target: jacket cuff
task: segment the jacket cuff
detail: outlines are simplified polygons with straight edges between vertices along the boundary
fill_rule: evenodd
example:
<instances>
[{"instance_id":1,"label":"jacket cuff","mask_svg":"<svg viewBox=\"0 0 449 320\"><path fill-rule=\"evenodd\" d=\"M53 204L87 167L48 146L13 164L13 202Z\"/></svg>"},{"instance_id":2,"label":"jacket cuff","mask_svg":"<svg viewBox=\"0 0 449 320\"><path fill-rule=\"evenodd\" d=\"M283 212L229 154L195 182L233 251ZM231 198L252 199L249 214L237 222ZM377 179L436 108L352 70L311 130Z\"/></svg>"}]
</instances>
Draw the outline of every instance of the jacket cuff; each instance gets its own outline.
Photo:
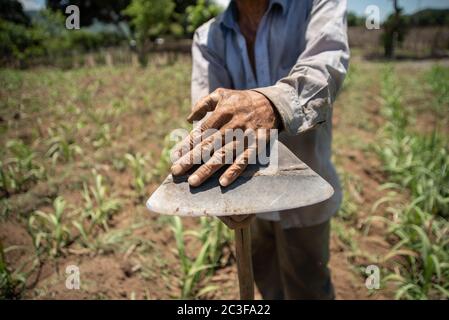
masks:
<instances>
[{"instance_id":1,"label":"jacket cuff","mask_svg":"<svg viewBox=\"0 0 449 320\"><path fill-rule=\"evenodd\" d=\"M290 134L297 134L297 128L294 128L293 119L294 121L293 110L294 110L300 107L299 100L295 91L291 87L287 85L278 84L273 86L260 88L250 89L263 94L266 98L270 100L272 104L275 108L279 115L281 119L282 124L285 131Z\"/></svg>"},{"instance_id":2,"label":"jacket cuff","mask_svg":"<svg viewBox=\"0 0 449 320\"><path fill-rule=\"evenodd\" d=\"M301 103L300 98L297 91L288 84L278 83L277 84L269 87L250 89L264 95L270 100L280 115L284 130L291 135L296 135L313 128L317 125L326 121L330 104L328 97L329 95L327 90L325 87L312 97L306 100Z\"/></svg>"}]
</instances>

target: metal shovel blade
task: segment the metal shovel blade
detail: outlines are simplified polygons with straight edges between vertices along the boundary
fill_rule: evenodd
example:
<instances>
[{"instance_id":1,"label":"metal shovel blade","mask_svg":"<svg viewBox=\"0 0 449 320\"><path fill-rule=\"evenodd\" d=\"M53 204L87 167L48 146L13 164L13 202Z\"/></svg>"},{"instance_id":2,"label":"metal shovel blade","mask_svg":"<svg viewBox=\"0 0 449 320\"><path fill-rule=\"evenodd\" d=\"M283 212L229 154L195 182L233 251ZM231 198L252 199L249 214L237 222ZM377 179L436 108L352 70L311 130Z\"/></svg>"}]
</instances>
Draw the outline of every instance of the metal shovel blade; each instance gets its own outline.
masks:
<instances>
[{"instance_id":1,"label":"metal shovel blade","mask_svg":"<svg viewBox=\"0 0 449 320\"><path fill-rule=\"evenodd\" d=\"M276 162L270 156L270 162L266 165L255 164L249 165L243 175L227 187L220 187L218 180L223 170L217 172L199 187L190 187L187 181L188 175L178 177L168 176L162 184L151 196L147 202L148 210L161 214L183 216L223 216L249 214L278 211L301 207L318 203L331 197L334 191L332 186L300 160L284 145L276 140L277 155Z\"/></svg>"}]
</instances>

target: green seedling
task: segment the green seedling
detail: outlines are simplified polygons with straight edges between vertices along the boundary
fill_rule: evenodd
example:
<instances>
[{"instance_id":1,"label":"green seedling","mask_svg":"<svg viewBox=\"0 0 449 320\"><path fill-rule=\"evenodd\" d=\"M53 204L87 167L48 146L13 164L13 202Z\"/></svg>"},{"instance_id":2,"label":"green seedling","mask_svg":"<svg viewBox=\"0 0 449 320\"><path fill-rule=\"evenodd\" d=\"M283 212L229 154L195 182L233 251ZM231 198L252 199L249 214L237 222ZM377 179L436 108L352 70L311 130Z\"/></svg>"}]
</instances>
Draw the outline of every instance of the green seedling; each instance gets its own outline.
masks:
<instances>
[{"instance_id":1,"label":"green seedling","mask_svg":"<svg viewBox=\"0 0 449 320\"><path fill-rule=\"evenodd\" d=\"M449 157L447 137L436 131L429 135L424 135L411 131L408 127L410 115L406 113L401 101L401 93L396 84L392 70L387 70L384 75L382 90L382 95L384 102L383 110L388 122L383 131L383 144L376 148L383 162L385 172L389 175L391 182L386 185L386 189L393 188L396 193L407 191L410 195L410 203L397 203L395 193L391 193L376 203L376 207L381 203L390 204L387 211L392 217L382 219L388 225L390 234L394 235L397 241L391 252L386 256L385 261L398 256L404 257L395 270L389 272L385 280L392 281L397 285L396 299L449 299L449 223L447 219L449 215Z\"/></svg>"},{"instance_id":2,"label":"green seedling","mask_svg":"<svg viewBox=\"0 0 449 320\"><path fill-rule=\"evenodd\" d=\"M89 226L86 233L85 231L86 236L91 233L95 226L102 226L104 230L108 230L108 222L113 215L120 209L120 203L116 198L111 197L107 189L103 183L103 177L94 171L95 184L96 185L89 187L84 182L83 187L83 196L84 202L83 217L89 220Z\"/></svg>"},{"instance_id":3,"label":"green seedling","mask_svg":"<svg viewBox=\"0 0 449 320\"><path fill-rule=\"evenodd\" d=\"M52 159L53 163L55 163L59 161L66 162L72 161L76 155L82 154L82 148L76 144L75 139L75 132L66 125L62 125L54 129L49 127L48 132L49 138L47 141L48 149L46 155Z\"/></svg>"},{"instance_id":4,"label":"green seedling","mask_svg":"<svg viewBox=\"0 0 449 320\"><path fill-rule=\"evenodd\" d=\"M61 197L57 197L53 202L53 208L52 212L36 211L29 217L29 226L32 233L35 248L39 251L43 248L47 250L52 256L56 256L62 254L65 247L72 239L72 235L69 226L67 222L69 214L66 213L66 201Z\"/></svg>"},{"instance_id":5,"label":"green seedling","mask_svg":"<svg viewBox=\"0 0 449 320\"><path fill-rule=\"evenodd\" d=\"M36 160L36 153L32 150L20 140L11 140L6 143L5 153L8 155L5 160L0 160L0 190L8 196L13 193L24 191L28 188L30 184L44 177L45 173L43 166L39 165Z\"/></svg>"}]
</instances>

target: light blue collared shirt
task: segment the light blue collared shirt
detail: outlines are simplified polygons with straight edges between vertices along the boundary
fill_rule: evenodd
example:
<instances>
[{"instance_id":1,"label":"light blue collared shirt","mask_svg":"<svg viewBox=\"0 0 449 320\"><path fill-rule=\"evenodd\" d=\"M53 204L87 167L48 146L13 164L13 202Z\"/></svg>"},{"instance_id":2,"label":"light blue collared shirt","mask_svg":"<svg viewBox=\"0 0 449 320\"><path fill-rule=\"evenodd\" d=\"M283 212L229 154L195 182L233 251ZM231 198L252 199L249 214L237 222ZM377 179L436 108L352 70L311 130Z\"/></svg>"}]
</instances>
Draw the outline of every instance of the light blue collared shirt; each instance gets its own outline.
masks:
<instances>
[{"instance_id":1,"label":"light blue collared shirt","mask_svg":"<svg viewBox=\"0 0 449 320\"><path fill-rule=\"evenodd\" d=\"M341 190L336 172L331 162L332 118L332 105L342 84L348 68L349 54L346 21L346 0L270 0L269 5L259 25L254 46L255 68L254 72L248 56L245 38L241 33L238 24L236 3L232 0L227 9L216 18L211 20L196 30L192 48L193 67L192 74L192 102L196 103L200 98L220 87L234 89L253 89L263 94L271 101L281 117L283 128L280 138L296 155L333 185L336 192L332 198L317 205L262 216L274 220L281 220L283 227L305 226L317 224L327 220L336 213L341 202Z\"/></svg>"}]
</instances>

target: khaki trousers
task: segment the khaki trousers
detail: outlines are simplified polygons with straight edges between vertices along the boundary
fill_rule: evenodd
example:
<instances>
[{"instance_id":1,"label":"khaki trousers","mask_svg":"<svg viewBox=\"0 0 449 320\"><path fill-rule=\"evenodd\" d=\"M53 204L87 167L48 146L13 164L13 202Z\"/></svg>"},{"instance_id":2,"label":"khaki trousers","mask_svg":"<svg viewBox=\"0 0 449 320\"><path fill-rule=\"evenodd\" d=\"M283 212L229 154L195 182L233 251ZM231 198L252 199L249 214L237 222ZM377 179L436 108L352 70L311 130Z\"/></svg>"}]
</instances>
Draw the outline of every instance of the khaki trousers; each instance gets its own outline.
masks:
<instances>
[{"instance_id":1,"label":"khaki trousers","mask_svg":"<svg viewBox=\"0 0 449 320\"><path fill-rule=\"evenodd\" d=\"M264 299L334 299L334 292L328 267L329 257L329 247L330 221L315 226L307 227L283 229L278 222L255 218L251 225L252 243L252 257L255 282Z\"/></svg>"}]
</instances>

